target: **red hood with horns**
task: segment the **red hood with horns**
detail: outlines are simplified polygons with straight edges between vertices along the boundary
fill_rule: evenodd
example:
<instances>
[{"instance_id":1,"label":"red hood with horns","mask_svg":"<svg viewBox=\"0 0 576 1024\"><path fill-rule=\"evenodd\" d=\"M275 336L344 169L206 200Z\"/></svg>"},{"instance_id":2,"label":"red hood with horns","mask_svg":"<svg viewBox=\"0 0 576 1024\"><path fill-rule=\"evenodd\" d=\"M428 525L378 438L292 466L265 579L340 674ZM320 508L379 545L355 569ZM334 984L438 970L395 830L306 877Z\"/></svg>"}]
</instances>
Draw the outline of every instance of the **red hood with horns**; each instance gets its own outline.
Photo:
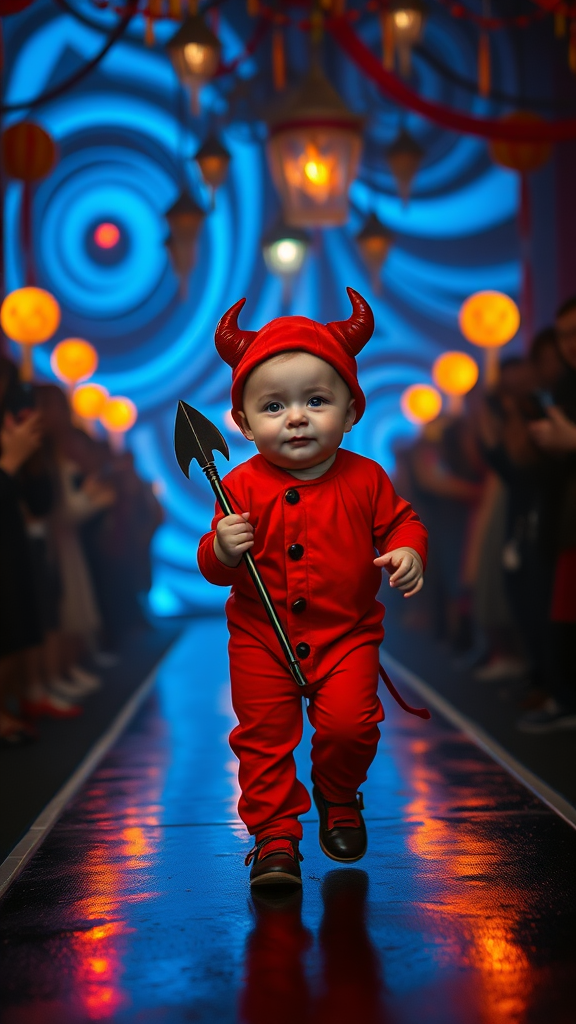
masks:
<instances>
[{"instance_id":1,"label":"red hood with horns","mask_svg":"<svg viewBox=\"0 0 576 1024\"><path fill-rule=\"evenodd\" d=\"M281 317L273 320L256 332L243 330L238 327L238 316L246 300L242 298L230 308L221 319L215 332L215 342L218 354L234 369L231 394L233 418L239 423L238 412L242 407L243 388L248 375L257 365L274 356L290 350L305 351L322 359L331 365L343 378L356 402L356 423L365 411L365 397L358 383L355 357L369 340L374 330L374 320L371 308L358 292L349 287L347 292L353 307L352 314L348 320L324 324L299 316Z\"/></svg>"}]
</instances>

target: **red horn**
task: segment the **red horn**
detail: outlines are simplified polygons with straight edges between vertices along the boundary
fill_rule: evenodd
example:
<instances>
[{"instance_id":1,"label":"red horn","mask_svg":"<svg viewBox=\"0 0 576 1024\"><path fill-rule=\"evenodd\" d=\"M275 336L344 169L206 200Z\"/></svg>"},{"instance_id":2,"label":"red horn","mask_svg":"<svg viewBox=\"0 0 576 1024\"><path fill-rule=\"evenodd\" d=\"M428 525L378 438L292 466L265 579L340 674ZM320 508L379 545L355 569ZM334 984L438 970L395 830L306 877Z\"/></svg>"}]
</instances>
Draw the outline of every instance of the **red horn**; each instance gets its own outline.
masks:
<instances>
[{"instance_id":1,"label":"red horn","mask_svg":"<svg viewBox=\"0 0 576 1024\"><path fill-rule=\"evenodd\" d=\"M357 355L372 336L374 329L374 318L371 308L364 298L357 291L347 286L347 292L353 308L352 314L348 320L328 323L327 328L340 340L353 356Z\"/></svg>"},{"instance_id":2,"label":"red horn","mask_svg":"<svg viewBox=\"0 0 576 1024\"><path fill-rule=\"evenodd\" d=\"M215 334L215 342L216 348L221 358L233 368L237 366L247 349L254 339L257 332L245 330L241 330L238 326L238 316L247 299L243 298L235 303L221 318L217 326Z\"/></svg>"}]
</instances>

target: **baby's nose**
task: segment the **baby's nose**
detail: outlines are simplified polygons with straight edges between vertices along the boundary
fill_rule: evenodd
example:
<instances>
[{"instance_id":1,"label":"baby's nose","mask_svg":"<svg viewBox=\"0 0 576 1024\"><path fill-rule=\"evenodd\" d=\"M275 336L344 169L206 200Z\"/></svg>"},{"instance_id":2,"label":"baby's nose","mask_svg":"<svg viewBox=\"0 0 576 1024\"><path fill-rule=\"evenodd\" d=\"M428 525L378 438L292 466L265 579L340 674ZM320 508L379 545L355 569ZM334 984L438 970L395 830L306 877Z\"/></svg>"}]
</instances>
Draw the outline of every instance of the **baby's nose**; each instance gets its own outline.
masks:
<instances>
[{"instance_id":1,"label":"baby's nose","mask_svg":"<svg viewBox=\"0 0 576 1024\"><path fill-rule=\"evenodd\" d=\"M295 422L299 423L306 419L306 412L305 407L296 405L289 407L288 414L289 422Z\"/></svg>"}]
</instances>

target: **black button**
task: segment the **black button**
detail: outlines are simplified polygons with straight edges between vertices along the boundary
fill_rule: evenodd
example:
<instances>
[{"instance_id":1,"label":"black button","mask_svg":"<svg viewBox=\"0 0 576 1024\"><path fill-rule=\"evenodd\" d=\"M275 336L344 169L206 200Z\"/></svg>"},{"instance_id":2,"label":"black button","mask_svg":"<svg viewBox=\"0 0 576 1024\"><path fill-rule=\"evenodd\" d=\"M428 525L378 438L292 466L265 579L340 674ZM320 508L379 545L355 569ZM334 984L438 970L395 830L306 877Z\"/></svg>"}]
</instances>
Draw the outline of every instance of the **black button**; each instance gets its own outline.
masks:
<instances>
[{"instance_id":1,"label":"black button","mask_svg":"<svg viewBox=\"0 0 576 1024\"><path fill-rule=\"evenodd\" d=\"M297 504L300 500L300 495L298 490L294 488L289 488L285 493L285 498L286 502L292 505Z\"/></svg>"},{"instance_id":2,"label":"black button","mask_svg":"<svg viewBox=\"0 0 576 1024\"><path fill-rule=\"evenodd\" d=\"M301 559L304 553L304 547L300 544L296 543L291 545L288 549L288 555L292 560L296 561Z\"/></svg>"},{"instance_id":3,"label":"black button","mask_svg":"<svg viewBox=\"0 0 576 1024\"><path fill-rule=\"evenodd\" d=\"M302 613L305 609L307 605L306 599L302 598L298 598L293 602L292 607L292 611L297 614Z\"/></svg>"},{"instance_id":4,"label":"black button","mask_svg":"<svg viewBox=\"0 0 576 1024\"><path fill-rule=\"evenodd\" d=\"M304 659L308 657L310 653L310 647L306 642L298 643L295 649L297 655L300 659Z\"/></svg>"}]
</instances>

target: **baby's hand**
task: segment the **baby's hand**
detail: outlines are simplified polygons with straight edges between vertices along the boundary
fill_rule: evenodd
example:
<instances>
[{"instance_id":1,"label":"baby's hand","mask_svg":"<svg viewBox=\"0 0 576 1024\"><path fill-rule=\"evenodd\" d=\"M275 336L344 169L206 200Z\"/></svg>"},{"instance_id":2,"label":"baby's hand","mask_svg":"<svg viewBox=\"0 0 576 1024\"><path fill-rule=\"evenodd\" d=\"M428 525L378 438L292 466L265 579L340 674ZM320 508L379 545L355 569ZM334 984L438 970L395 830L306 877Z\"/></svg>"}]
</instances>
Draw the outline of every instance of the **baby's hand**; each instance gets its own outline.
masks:
<instances>
[{"instance_id":1,"label":"baby's hand","mask_svg":"<svg viewBox=\"0 0 576 1024\"><path fill-rule=\"evenodd\" d=\"M240 515L234 514L225 517L218 522L216 534L214 541L214 551L219 561L231 568L239 566L243 553L253 546L254 540L254 528L248 521L250 513L246 512Z\"/></svg>"},{"instance_id":2,"label":"baby's hand","mask_svg":"<svg viewBox=\"0 0 576 1024\"><path fill-rule=\"evenodd\" d=\"M407 597L413 596L423 587L423 566L420 557L413 549L407 547L395 549L384 554L374 560L374 564L378 567L384 567L390 574L389 582L391 587L399 589Z\"/></svg>"}]
</instances>

